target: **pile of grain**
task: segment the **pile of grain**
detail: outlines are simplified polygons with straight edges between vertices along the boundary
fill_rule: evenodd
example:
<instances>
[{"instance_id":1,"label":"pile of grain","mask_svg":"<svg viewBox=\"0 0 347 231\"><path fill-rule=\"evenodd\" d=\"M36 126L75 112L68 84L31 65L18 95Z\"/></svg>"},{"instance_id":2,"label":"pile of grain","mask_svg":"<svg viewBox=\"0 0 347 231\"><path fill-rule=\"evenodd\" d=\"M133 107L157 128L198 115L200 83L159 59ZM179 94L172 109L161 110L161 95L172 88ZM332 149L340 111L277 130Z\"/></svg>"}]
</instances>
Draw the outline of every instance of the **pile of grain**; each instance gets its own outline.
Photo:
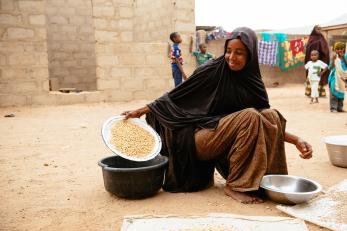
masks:
<instances>
[{"instance_id":1,"label":"pile of grain","mask_svg":"<svg viewBox=\"0 0 347 231\"><path fill-rule=\"evenodd\" d=\"M111 140L111 144L113 144L117 150L124 154L128 156L135 157L144 157L149 155L153 149L155 144L155 140L153 136L147 131L141 127L129 121L122 120L114 124L111 130L112 135Z\"/></svg>"},{"instance_id":2,"label":"pile of grain","mask_svg":"<svg viewBox=\"0 0 347 231\"><path fill-rule=\"evenodd\" d=\"M330 220L326 219L323 218L324 221L331 221L331 220L337 223L340 223L347 224L347 205L346 207L347 199L347 191L333 191L329 196L335 204L333 212L333 213L334 214L329 216Z\"/></svg>"},{"instance_id":3,"label":"pile of grain","mask_svg":"<svg viewBox=\"0 0 347 231\"><path fill-rule=\"evenodd\" d=\"M336 203L336 220L338 223L342 223L347 224L347 205L346 207L347 199L347 191L341 191L333 193L332 198Z\"/></svg>"},{"instance_id":4,"label":"pile of grain","mask_svg":"<svg viewBox=\"0 0 347 231\"><path fill-rule=\"evenodd\" d=\"M321 220L326 222L330 222L332 221L338 223L347 224L347 205L346 207L347 199L347 191L333 191L323 196L320 197L323 198L328 198L334 202L334 207L333 214L330 213L324 214L328 217L321 217Z\"/></svg>"}]
</instances>

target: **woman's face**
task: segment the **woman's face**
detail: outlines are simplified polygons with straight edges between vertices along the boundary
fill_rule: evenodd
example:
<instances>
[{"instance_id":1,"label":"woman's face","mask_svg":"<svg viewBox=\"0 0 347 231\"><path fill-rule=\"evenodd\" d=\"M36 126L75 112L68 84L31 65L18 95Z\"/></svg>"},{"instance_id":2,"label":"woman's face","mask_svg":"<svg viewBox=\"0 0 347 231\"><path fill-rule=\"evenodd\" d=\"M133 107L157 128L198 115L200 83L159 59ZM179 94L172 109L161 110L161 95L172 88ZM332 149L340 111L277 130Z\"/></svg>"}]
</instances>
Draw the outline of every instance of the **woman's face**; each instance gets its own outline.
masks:
<instances>
[{"instance_id":1,"label":"woman's face","mask_svg":"<svg viewBox=\"0 0 347 231\"><path fill-rule=\"evenodd\" d=\"M248 52L246 46L242 43L240 39L233 39L228 42L226 51L225 55L225 59L228 64L229 68L234 71L239 71L243 69L247 63L248 57Z\"/></svg>"}]
</instances>

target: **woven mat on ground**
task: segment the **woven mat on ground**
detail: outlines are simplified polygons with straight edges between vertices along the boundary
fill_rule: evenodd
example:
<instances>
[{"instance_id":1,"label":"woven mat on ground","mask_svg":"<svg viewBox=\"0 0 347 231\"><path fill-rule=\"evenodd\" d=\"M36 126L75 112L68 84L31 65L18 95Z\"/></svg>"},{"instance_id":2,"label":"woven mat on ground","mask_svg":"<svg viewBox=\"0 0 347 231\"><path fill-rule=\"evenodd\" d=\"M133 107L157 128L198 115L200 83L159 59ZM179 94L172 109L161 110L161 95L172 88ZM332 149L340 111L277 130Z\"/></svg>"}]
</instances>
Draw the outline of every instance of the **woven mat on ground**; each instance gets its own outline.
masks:
<instances>
[{"instance_id":1,"label":"woven mat on ground","mask_svg":"<svg viewBox=\"0 0 347 231\"><path fill-rule=\"evenodd\" d=\"M347 229L347 178L336 185L330 188L327 192L322 195L315 198L307 203L291 206L278 205L277 208L283 212L288 214L294 217L303 219L310 222L332 230L339 231L346 231Z\"/></svg>"},{"instance_id":2,"label":"woven mat on ground","mask_svg":"<svg viewBox=\"0 0 347 231\"><path fill-rule=\"evenodd\" d=\"M130 216L124 217L123 223L121 231L136 231L140 230L157 231L208 231L218 230L219 231L223 230L234 231L263 231L274 230L289 231L293 230L300 231L307 231L307 228L303 220L284 217L245 216L220 213L215 213L205 216L177 216L173 215L161 216L150 216L152 215L144 216L145 215L137 216Z\"/></svg>"}]
</instances>

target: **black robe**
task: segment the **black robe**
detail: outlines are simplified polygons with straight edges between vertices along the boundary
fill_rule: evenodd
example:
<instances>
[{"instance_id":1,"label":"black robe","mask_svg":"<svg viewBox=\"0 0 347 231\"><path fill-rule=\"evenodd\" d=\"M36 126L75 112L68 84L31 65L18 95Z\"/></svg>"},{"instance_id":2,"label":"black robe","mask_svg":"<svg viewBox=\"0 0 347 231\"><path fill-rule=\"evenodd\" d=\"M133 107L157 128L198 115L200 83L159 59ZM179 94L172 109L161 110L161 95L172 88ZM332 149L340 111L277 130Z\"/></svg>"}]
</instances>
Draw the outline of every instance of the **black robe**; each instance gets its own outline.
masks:
<instances>
[{"instance_id":1,"label":"black robe","mask_svg":"<svg viewBox=\"0 0 347 231\"><path fill-rule=\"evenodd\" d=\"M232 33L232 38L226 41L224 52L225 54L228 41L234 39L240 39L248 50L248 61L245 67L240 71L232 71L228 66L225 60L224 55L196 69L194 73L184 82L170 92L163 95L148 106L151 112L146 115L146 121L161 135L163 146L161 154L169 157L169 166L165 178L163 189L172 192L183 192L200 190L207 187L213 178L214 166L214 161L201 161L197 159L195 146L194 133L196 128L203 128L214 129L218 125L218 121L226 115L247 108L251 108L261 109L270 107L266 90L260 74L257 51L257 41L256 34L250 28L237 28Z\"/></svg>"},{"instance_id":2,"label":"black robe","mask_svg":"<svg viewBox=\"0 0 347 231\"><path fill-rule=\"evenodd\" d=\"M330 61L329 48L327 41L321 33L317 33L315 29L317 27L315 26L312 31L309 38L308 42L306 46L305 60L305 64L309 61L311 60L311 51L316 49L319 53L319 59L328 65L329 65ZM324 74L320 80L319 84L322 85L326 85L327 83L330 72L328 69Z\"/></svg>"}]
</instances>

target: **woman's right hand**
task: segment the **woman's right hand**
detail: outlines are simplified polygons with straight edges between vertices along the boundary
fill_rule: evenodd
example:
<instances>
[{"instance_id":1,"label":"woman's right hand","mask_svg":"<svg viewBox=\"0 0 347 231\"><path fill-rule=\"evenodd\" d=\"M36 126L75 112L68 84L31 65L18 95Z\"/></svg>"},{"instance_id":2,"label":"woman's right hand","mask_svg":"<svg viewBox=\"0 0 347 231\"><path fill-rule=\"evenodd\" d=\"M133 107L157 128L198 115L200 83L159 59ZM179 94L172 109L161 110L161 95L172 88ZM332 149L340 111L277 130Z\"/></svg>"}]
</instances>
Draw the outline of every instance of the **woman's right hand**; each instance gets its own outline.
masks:
<instances>
[{"instance_id":1,"label":"woman's right hand","mask_svg":"<svg viewBox=\"0 0 347 231\"><path fill-rule=\"evenodd\" d=\"M312 151L312 146L308 143L300 138L298 138L295 144L297 149L300 151L300 157L304 159L310 159L312 157L313 149Z\"/></svg>"},{"instance_id":2,"label":"woman's right hand","mask_svg":"<svg viewBox=\"0 0 347 231\"><path fill-rule=\"evenodd\" d=\"M138 118L142 116L142 114L139 109L131 111L126 111L120 114L123 115L125 116L125 119L132 118Z\"/></svg>"},{"instance_id":3,"label":"woman's right hand","mask_svg":"<svg viewBox=\"0 0 347 231\"><path fill-rule=\"evenodd\" d=\"M149 112L150 111L148 107L149 106L145 106L145 107L135 110L130 111L126 111L120 114L125 116L125 119L134 118L139 118L143 115Z\"/></svg>"}]
</instances>

